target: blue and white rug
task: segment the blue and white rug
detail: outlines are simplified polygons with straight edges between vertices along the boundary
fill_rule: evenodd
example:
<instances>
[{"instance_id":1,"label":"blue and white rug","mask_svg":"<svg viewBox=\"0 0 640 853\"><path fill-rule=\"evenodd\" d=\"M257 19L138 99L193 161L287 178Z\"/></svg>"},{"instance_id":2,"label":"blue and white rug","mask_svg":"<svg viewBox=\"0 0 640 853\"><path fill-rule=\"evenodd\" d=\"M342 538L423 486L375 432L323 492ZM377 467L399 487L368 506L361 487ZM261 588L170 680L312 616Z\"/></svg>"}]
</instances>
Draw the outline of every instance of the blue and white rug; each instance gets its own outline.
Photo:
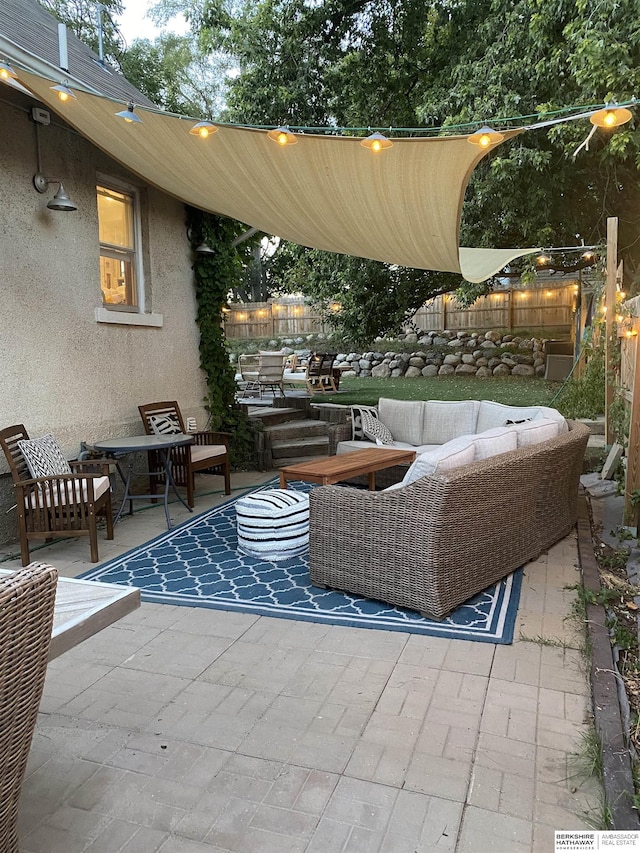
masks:
<instances>
[{"instance_id":1,"label":"blue and white rug","mask_svg":"<svg viewBox=\"0 0 640 853\"><path fill-rule=\"evenodd\" d=\"M275 563L264 562L237 552L235 498L193 518L119 557L83 574L81 578L138 587L144 600L155 603L203 607L339 625L396 631L504 644L511 643L520 595L522 569L514 573L462 605L441 622L430 620L415 612L341 592L311 586L306 555ZM310 490L310 485L297 482L293 486L298 491ZM262 488L273 488L277 484L274 480Z\"/></svg>"}]
</instances>

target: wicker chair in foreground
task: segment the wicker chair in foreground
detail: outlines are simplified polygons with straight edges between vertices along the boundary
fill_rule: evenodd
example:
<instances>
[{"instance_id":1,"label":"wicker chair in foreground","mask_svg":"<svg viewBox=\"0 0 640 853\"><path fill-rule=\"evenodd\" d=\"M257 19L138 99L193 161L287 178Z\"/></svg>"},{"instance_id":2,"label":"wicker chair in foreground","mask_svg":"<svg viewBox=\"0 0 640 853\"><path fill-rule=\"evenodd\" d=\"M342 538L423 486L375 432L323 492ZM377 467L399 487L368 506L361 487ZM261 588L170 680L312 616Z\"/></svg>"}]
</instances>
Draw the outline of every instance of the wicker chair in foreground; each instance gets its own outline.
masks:
<instances>
[{"instance_id":1,"label":"wicker chair in foreground","mask_svg":"<svg viewBox=\"0 0 640 853\"><path fill-rule=\"evenodd\" d=\"M18 853L17 818L23 780L45 679L55 604L57 571L47 564L33 563L26 568L0 579L0 727L0 853Z\"/></svg>"},{"instance_id":2,"label":"wicker chair in foreground","mask_svg":"<svg viewBox=\"0 0 640 853\"><path fill-rule=\"evenodd\" d=\"M77 461L67 462L57 450L62 466L59 473L36 477L32 476L19 442L27 442L32 445L47 441L57 448L50 436L31 441L23 424L0 429L0 445L6 457L13 480L15 490L22 563L25 567L30 561L29 540L46 540L82 536L89 536L92 563L98 561L97 518L101 516L106 519L107 539L114 539L109 463L103 460ZM45 454L50 454L52 448L44 444ZM35 447L35 459L39 452ZM50 457L47 462L51 471Z\"/></svg>"},{"instance_id":3,"label":"wicker chair in foreground","mask_svg":"<svg viewBox=\"0 0 640 853\"><path fill-rule=\"evenodd\" d=\"M196 473L216 474L224 477L226 495L230 494L229 434L224 432L208 431L189 432L194 438L194 444L173 448L171 452L172 474L176 485L186 487L188 507L194 508L195 483L194 478ZM138 406L146 434L186 433L185 423L177 402L172 400ZM164 472L164 466L157 452L149 451L149 472ZM158 477L153 475L150 479L150 492L155 494L159 486Z\"/></svg>"}]
</instances>

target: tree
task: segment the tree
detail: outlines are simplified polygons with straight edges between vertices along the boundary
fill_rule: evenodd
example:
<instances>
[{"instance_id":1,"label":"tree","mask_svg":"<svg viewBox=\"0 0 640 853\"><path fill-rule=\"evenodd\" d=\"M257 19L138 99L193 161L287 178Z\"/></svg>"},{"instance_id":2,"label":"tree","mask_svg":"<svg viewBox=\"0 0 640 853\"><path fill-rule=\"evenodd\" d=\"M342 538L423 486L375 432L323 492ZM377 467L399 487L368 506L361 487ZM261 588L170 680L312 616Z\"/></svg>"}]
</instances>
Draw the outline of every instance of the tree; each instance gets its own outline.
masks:
<instances>
[{"instance_id":1,"label":"tree","mask_svg":"<svg viewBox=\"0 0 640 853\"><path fill-rule=\"evenodd\" d=\"M235 12L218 0L203 3L197 24L204 39L238 58L240 74L229 82L226 119L249 123L344 127L451 127L496 116L544 118L568 106L629 99L640 87L640 31L635 0L620 0L615 4L569 0L374 0L261 0ZM571 245L604 241L607 216L619 216L621 249L627 280L637 279L640 259L640 189L637 178L640 144L639 133L630 125L610 137L598 130L587 153L571 156L591 127L585 121L526 132L503 146L481 164L471 180L463 213L461 240L462 245ZM375 265L338 257L324 262L314 253L314 264L343 270L330 278L336 283L348 274L361 276L350 284L354 293L385 286L394 277L390 269L382 282ZM431 283L431 295L451 287L450 278L434 272L423 277ZM305 281L300 269L287 277L298 281L306 292L321 293L313 275ZM380 321L389 314L386 300L380 300ZM477 289L460 282L462 293L477 294ZM300 253L291 251L288 256L303 264ZM415 288L416 307L425 290Z\"/></svg>"}]
</instances>

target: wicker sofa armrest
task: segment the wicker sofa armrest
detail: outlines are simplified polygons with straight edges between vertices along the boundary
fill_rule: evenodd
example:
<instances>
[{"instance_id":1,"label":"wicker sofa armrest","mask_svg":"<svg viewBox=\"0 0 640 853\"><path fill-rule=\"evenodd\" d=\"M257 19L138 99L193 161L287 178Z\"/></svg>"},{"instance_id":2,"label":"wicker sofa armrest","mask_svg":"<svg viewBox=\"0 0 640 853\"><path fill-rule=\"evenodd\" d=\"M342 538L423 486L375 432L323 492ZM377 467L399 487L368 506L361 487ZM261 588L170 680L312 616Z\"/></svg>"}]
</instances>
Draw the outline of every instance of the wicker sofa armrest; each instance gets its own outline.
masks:
<instances>
[{"instance_id":1,"label":"wicker sofa armrest","mask_svg":"<svg viewBox=\"0 0 640 853\"><path fill-rule=\"evenodd\" d=\"M328 425L329 449L329 455L336 455L338 442L351 439L352 429L350 421L344 423L332 423Z\"/></svg>"}]
</instances>

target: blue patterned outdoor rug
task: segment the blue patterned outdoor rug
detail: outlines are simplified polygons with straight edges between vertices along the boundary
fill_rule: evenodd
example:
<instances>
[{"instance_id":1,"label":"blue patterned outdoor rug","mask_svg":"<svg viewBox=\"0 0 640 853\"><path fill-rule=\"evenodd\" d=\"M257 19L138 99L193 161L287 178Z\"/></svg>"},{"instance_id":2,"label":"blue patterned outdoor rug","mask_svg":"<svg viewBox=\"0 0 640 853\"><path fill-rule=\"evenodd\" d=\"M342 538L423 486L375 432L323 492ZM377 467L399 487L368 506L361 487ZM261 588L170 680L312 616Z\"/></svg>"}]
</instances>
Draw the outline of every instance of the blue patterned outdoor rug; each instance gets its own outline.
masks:
<instances>
[{"instance_id":1,"label":"blue patterned outdoor rug","mask_svg":"<svg viewBox=\"0 0 640 853\"><path fill-rule=\"evenodd\" d=\"M81 578L138 587L144 600L155 603L203 607L355 627L390 630L502 644L511 643L520 594L522 570L517 571L462 605L441 622L430 620L416 612L341 592L311 586L306 555L275 563L266 562L237 553L235 498L193 518L119 557L83 574ZM310 485L297 482L293 485L297 491L310 490ZM261 488L274 488L278 484L273 480Z\"/></svg>"}]
</instances>

